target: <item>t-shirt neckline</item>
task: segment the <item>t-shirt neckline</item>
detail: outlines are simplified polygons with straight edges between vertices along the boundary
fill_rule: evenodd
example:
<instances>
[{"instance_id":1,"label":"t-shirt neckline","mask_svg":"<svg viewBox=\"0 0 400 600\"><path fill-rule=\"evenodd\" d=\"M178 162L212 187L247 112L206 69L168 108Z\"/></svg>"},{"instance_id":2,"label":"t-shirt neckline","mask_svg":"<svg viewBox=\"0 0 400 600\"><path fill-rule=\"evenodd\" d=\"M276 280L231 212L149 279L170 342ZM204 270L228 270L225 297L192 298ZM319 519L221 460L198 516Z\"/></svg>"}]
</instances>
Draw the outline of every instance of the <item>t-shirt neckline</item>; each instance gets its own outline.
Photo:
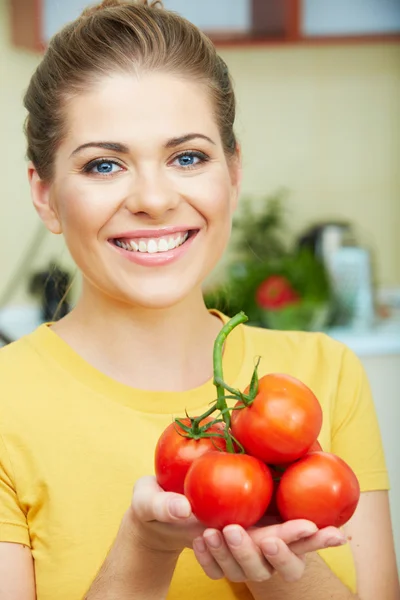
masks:
<instances>
[{"instance_id":1,"label":"t-shirt neckline","mask_svg":"<svg viewBox=\"0 0 400 600\"><path fill-rule=\"evenodd\" d=\"M120 382L105 374L89 363L52 329L50 321L39 326L29 337L36 349L47 354L48 359L56 362L58 367L94 392L132 408L141 412L166 414L176 411L182 412L185 407L188 411L202 407L216 397L216 390L211 378L203 384L195 388L183 391L158 391L137 389ZM244 358L244 325L239 325L229 334L225 346L223 358L224 379L234 388L239 376ZM213 310L209 311L217 316L225 323L230 319L219 311Z\"/></svg>"}]
</instances>

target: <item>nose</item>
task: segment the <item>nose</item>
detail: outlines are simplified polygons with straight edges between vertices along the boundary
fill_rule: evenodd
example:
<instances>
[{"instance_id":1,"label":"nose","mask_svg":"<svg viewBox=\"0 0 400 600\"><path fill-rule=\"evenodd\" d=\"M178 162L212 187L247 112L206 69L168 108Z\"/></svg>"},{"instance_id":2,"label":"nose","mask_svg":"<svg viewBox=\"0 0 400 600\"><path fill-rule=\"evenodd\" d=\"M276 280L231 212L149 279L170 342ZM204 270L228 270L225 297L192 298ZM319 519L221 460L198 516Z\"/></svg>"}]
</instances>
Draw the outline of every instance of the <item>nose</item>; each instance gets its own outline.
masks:
<instances>
[{"instance_id":1,"label":"nose","mask_svg":"<svg viewBox=\"0 0 400 600\"><path fill-rule=\"evenodd\" d=\"M138 173L135 180L132 184L130 192L126 200L125 206L131 213L144 216L154 220L161 220L169 212L175 209L179 203L180 198L179 193L175 190L165 174L152 169L151 171Z\"/></svg>"}]
</instances>

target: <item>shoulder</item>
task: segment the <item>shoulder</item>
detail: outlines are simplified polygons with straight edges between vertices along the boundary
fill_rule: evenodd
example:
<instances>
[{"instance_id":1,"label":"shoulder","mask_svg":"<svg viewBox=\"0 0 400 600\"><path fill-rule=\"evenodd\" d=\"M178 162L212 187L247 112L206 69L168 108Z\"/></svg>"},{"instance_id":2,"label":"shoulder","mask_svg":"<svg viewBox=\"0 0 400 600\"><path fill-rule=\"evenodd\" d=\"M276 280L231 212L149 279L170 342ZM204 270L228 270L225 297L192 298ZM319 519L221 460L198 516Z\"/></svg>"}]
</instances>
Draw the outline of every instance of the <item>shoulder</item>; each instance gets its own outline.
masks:
<instances>
[{"instance_id":1,"label":"shoulder","mask_svg":"<svg viewBox=\"0 0 400 600\"><path fill-rule=\"evenodd\" d=\"M297 378L310 387L325 406L333 407L339 400L341 404L349 402L349 397L341 392L345 390L350 391L366 383L366 376L360 360L347 346L323 333L317 332L277 331L248 326L244 326L245 350L246 362L254 366L255 359L260 356L259 376L269 373L285 373Z\"/></svg>"},{"instance_id":2,"label":"shoulder","mask_svg":"<svg viewBox=\"0 0 400 600\"><path fill-rule=\"evenodd\" d=\"M30 361L36 355L34 340L35 339L37 330L33 331L35 332L23 336L20 339L0 348L0 366L1 376L6 375L5 369L16 366L16 361L23 361L27 360Z\"/></svg>"},{"instance_id":3,"label":"shoulder","mask_svg":"<svg viewBox=\"0 0 400 600\"><path fill-rule=\"evenodd\" d=\"M288 360L292 359L297 360L301 357L306 358L310 361L321 363L328 361L332 367L332 363L339 366L348 356L353 354L351 350L342 343L321 332L285 331L270 330L251 326L244 326L246 339L260 355L272 353L275 355L280 355L283 359Z\"/></svg>"},{"instance_id":4,"label":"shoulder","mask_svg":"<svg viewBox=\"0 0 400 600\"><path fill-rule=\"evenodd\" d=\"M0 349L0 404L12 398L19 397L30 387L43 378L43 372L47 371L45 354L40 351L40 332L41 326L33 332L20 338L20 339L5 346Z\"/></svg>"}]
</instances>

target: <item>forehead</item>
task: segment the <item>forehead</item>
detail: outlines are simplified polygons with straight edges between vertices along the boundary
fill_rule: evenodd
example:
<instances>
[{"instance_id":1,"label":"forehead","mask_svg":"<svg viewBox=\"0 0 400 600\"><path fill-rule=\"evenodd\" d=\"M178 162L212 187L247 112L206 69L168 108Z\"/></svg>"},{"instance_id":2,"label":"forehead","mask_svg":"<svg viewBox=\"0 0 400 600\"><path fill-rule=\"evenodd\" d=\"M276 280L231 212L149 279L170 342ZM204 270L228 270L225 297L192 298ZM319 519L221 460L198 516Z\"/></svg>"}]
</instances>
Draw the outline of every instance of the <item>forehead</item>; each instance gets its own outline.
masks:
<instances>
[{"instance_id":1,"label":"forehead","mask_svg":"<svg viewBox=\"0 0 400 600\"><path fill-rule=\"evenodd\" d=\"M69 100L66 113L67 131L66 145L74 146L91 140L128 139L133 143L142 143L167 139L176 135L194 131L216 136L218 132L210 95L205 85L164 73L150 73L140 75L126 74L109 76L101 80L88 91Z\"/></svg>"}]
</instances>

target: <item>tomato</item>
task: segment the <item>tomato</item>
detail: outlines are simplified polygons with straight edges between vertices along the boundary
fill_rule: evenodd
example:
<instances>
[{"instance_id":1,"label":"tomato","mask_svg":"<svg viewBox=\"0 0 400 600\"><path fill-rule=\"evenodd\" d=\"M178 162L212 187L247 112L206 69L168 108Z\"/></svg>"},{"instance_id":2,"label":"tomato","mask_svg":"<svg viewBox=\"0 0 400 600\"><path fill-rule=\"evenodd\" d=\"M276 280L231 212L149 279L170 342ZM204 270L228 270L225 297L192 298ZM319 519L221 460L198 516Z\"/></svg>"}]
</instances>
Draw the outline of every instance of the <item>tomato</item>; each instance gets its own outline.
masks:
<instances>
[{"instance_id":1,"label":"tomato","mask_svg":"<svg viewBox=\"0 0 400 600\"><path fill-rule=\"evenodd\" d=\"M273 489L271 499L266 512L266 516L273 518L274 520L278 522L282 520L280 516L277 504L277 492L279 485L280 479L283 473L280 471L276 470L273 466L269 466L269 467L273 481Z\"/></svg>"},{"instance_id":2,"label":"tomato","mask_svg":"<svg viewBox=\"0 0 400 600\"><path fill-rule=\"evenodd\" d=\"M184 437L185 433L174 421L164 431L158 440L155 452L155 471L158 484L166 491L171 491L184 494L184 480L189 468L194 460L199 457L208 452L215 451L216 447L222 450L226 450L226 441L222 438L218 437L195 439ZM208 429L209 432L220 433L224 432L224 425L221 423L216 423ZM212 417L208 417L200 422L200 427L212 421ZM184 418L180 421L185 425L190 427L190 419Z\"/></svg>"},{"instance_id":3,"label":"tomato","mask_svg":"<svg viewBox=\"0 0 400 600\"><path fill-rule=\"evenodd\" d=\"M266 513L265 517L270 517L274 522L278 521L279 523L282 519L278 509L277 500L277 493L279 485L280 480L283 474L288 467L295 463L291 462L290 463L282 464L276 467L272 465L268 465L273 479L273 492L271 500ZM323 451L320 444L317 439L312 445L304 456L306 456L312 452Z\"/></svg>"},{"instance_id":4,"label":"tomato","mask_svg":"<svg viewBox=\"0 0 400 600\"><path fill-rule=\"evenodd\" d=\"M279 309L291 304L298 302L300 298L297 292L292 287L290 282L286 277L278 275L272 275L260 284L256 291L256 300L259 306L267 310L274 310Z\"/></svg>"},{"instance_id":5,"label":"tomato","mask_svg":"<svg viewBox=\"0 0 400 600\"><path fill-rule=\"evenodd\" d=\"M248 455L223 452L209 452L194 461L187 474L184 487L185 494L191 504L194 515L204 524L209 527L220 529L229 524L238 524L245 528L252 526L264 515L272 496L273 484L272 478L268 467L256 458Z\"/></svg>"},{"instance_id":6,"label":"tomato","mask_svg":"<svg viewBox=\"0 0 400 600\"><path fill-rule=\"evenodd\" d=\"M315 440L315 441L309 449L308 448L307 454L314 452L323 452L322 446L320 444L318 440Z\"/></svg>"},{"instance_id":7,"label":"tomato","mask_svg":"<svg viewBox=\"0 0 400 600\"><path fill-rule=\"evenodd\" d=\"M242 445L247 453L260 459L268 464L283 464L293 462L305 454L318 437L322 424L322 409L317 399L311 390L299 380L284 374L269 374L259 379L259 386L257 395L251 405L232 412L231 426L233 434ZM235 406L244 406L240 400Z\"/></svg>"},{"instance_id":8,"label":"tomato","mask_svg":"<svg viewBox=\"0 0 400 600\"><path fill-rule=\"evenodd\" d=\"M331 453L319 452L313 452L290 466L282 476L277 493L277 503L279 512L284 520L301 519L307 519L313 522L320 528L331 525L339 528L348 521L355 511L360 497L360 487L356 476L350 467L339 457Z\"/></svg>"}]
</instances>

